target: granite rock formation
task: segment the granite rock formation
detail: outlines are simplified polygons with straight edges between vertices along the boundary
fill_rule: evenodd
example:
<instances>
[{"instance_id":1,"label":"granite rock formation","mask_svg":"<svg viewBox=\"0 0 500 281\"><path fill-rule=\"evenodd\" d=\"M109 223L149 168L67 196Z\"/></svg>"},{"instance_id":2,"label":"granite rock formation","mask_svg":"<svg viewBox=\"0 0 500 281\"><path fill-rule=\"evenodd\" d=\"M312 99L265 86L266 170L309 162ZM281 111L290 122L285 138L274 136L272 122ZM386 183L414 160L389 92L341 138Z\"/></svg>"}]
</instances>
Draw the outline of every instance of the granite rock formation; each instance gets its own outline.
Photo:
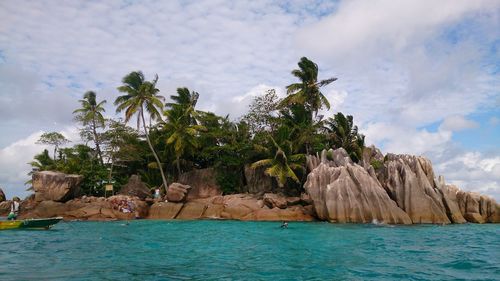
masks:
<instances>
[{"instance_id":1,"label":"granite rock formation","mask_svg":"<svg viewBox=\"0 0 500 281\"><path fill-rule=\"evenodd\" d=\"M369 222L370 218L389 223L437 223L442 224L472 222L476 223L491 222L500 222L500 207L492 198L473 193L461 191L458 187L446 184L443 177L436 178L430 161L426 158L417 156L388 154L384 157L376 147L370 147L364 150L364 160L359 165L352 163L343 149L331 150L324 150L315 156L307 156L307 164L310 174L304 187L313 200L313 204L319 219L342 222ZM377 169L373 168L373 164L377 164ZM403 216L399 210L403 211Z\"/></svg>"},{"instance_id":2,"label":"granite rock formation","mask_svg":"<svg viewBox=\"0 0 500 281\"><path fill-rule=\"evenodd\" d=\"M136 217L140 217L144 218L148 216L149 206L138 197L121 195L116 195L107 198L99 197L88 197L84 196L80 198L71 200L64 203L48 200L40 202L32 209L28 211L21 209L21 213L20 218L43 218L60 216L67 220L105 220L128 219L132 219ZM120 208L121 202L126 202L131 208L130 212L123 212Z\"/></svg>"},{"instance_id":3,"label":"granite rock formation","mask_svg":"<svg viewBox=\"0 0 500 281\"><path fill-rule=\"evenodd\" d=\"M187 199L189 200L201 198L206 198L214 196L221 195L222 192L216 181L216 171L212 168L208 168L206 169L200 169L181 174L181 175L178 181L182 184L191 186L192 188L189 193Z\"/></svg>"},{"instance_id":4,"label":"granite rock formation","mask_svg":"<svg viewBox=\"0 0 500 281\"><path fill-rule=\"evenodd\" d=\"M442 194L436 187L432 166L429 160L425 158L409 155L400 155L388 154L384 163L383 171L379 175L379 180L382 184L391 198L396 202L398 206L408 214L414 223L449 223L451 222L446 213Z\"/></svg>"},{"instance_id":5,"label":"granite rock formation","mask_svg":"<svg viewBox=\"0 0 500 281\"><path fill-rule=\"evenodd\" d=\"M388 195L378 181L359 165L353 165L349 163L343 166L337 167L332 167L324 163L320 163L308 176L305 188L312 198L317 217L322 220L327 220L331 222L350 223L369 223L375 220L387 223L396 224L411 224L411 220L405 212L397 206L395 202L390 199Z\"/></svg>"},{"instance_id":6,"label":"granite rock formation","mask_svg":"<svg viewBox=\"0 0 500 281\"><path fill-rule=\"evenodd\" d=\"M32 183L35 194L35 199L37 202L49 200L60 202L65 202L77 197L80 193L80 184L84 177L80 175L68 175L60 172L44 171L39 172L35 172L32 177Z\"/></svg>"},{"instance_id":7,"label":"granite rock formation","mask_svg":"<svg viewBox=\"0 0 500 281\"><path fill-rule=\"evenodd\" d=\"M118 193L118 194L131 196L135 196L143 200L148 197L151 197L151 192L147 185L141 181L141 179L139 175L131 175L127 183L122 187Z\"/></svg>"},{"instance_id":8,"label":"granite rock formation","mask_svg":"<svg viewBox=\"0 0 500 281\"><path fill-rule=\"evenodd\" d=\"M186 203L158 202L152 205L149 214L149 219L181 219L185 220L200 219L219 219L252 220L277 221L283 220L298 221L310 221L314 220L314 213L311 205L307 206L298 205L289 207L285 209L275 208L270 208L264 204L263 200L256 196L245 194L232 194L234 195L218 196L193 200ZM284 201L287 202L287 197Z\"/></svg>"},{"instance_id":9,"label":"granite rock formation","mask_svg":"<svg viewBox=\"0 0 500 281\"><path fill-rule=\"evenodd\" d=\"M244 169L245 178L246 182L246 186L244 188L243 192L254 194L267 193L272 192L276 190L276 185L272 177L268 176L264 172L266 168L264 167L260 167L255 169L250 167L250 165L246 165Z\"/></svg>"},{"instance_id":10,"label":"granite rock formation","mask_svg":"<svg viewBox=\"0 0 500 281\"><path fill-rule=\"evenodd\" d=\"M191 186L178 183L172 183L169 187L167 191L167 200L170 202L175 202L173 203L180 202L185 202L191 189Z\"/></svg>"}]
</instances>

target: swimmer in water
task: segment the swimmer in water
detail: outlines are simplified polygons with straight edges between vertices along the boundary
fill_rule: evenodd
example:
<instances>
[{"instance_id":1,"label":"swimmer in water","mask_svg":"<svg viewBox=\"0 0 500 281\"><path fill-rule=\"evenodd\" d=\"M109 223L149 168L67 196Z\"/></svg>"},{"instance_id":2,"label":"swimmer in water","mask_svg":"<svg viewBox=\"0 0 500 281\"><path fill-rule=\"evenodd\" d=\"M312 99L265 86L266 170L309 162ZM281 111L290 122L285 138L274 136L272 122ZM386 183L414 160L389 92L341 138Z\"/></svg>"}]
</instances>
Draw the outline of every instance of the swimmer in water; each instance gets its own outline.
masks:
<instances>
[{"instance_id":1,"label":"swimmer in water","mask_svg":"<svg viewBox=\"0 0 500 281\"><path fill-rule=\"evenodd\" d=\"M283 221L281 227L282 228L288 228L288 222L287 221Z\"/></svg>"}]
</instances>

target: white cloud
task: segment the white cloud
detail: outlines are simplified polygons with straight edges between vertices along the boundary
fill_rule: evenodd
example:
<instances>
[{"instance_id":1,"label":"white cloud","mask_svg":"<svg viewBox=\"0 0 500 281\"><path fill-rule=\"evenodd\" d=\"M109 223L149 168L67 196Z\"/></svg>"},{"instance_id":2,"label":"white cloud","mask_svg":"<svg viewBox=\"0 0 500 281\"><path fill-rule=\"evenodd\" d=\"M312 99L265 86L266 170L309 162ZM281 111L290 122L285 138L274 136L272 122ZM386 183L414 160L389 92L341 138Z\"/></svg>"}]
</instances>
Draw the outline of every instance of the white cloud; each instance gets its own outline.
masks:
<instances>
[{"instance_id":1,"label":"white cloud","mask_svg":"<svg viewBox=\"0 0 500 281\"><path fill-rule=\"evenodd\" d=\"M446 179L451 183L460 186L463 190L473 191L489 195L500 201L500 156L489 156L479 152L465 152L451 157L442 161L433 167L438 174L445 175Z\"/></svg>"},{"instance_id":2,"label":"white cloud","mask_svg":"<svg viewBox=\"0 0 500 281\"><path fill-rule=\"evenodd\" d=\"M425 1L419 0L401 1L379 0L369 1L355 0L341 2L337 11L330 16L302 30L298 35L297 42L308 50L314 50L316 54L327 57L334 55L336 58L348 57L354 54L363 56L380 55L380 51L393 54L413 45L416 41L424 41L427 37L435 35L442 27L465 17L493 9L499 4L492 1L471 1L463 0ZM384 46L383 50L379 46Z\"/></svg>"},{"instance_id":3,"label":"white cloud","mask_svg":"<svg viewBox=\"0 0 500 281\"><path fill-rule=\"evenodd\" d=\"M440 130L453 131L459 131L467 129L478 128L479 124L478 123L471 120L467 120L462 116L456 115L446 117L440 126L439 128Z\"/></svg>"}]
</instances>

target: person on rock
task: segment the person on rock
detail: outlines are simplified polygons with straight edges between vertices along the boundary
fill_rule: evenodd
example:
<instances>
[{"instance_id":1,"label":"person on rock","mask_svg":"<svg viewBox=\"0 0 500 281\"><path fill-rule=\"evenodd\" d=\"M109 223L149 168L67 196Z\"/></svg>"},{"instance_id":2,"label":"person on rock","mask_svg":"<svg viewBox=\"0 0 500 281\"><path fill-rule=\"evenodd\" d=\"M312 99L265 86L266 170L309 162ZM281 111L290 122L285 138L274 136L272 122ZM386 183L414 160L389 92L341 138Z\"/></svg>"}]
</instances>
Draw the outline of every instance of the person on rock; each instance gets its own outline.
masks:
<instances>
[{"instance_id":1,"label":"person on rock","mask_svg":"<svg viewBox=\"0 0 500 281\"><path fill-rule=\"evenodd\" d=\"M11 209L9 214L7 218L9 220L15 220L17 217L19 213L19 209L20 205L19 201L20 201L19 197L15 196L17 197L14 197L11 203Z\"/></svg>"}]
</instances>

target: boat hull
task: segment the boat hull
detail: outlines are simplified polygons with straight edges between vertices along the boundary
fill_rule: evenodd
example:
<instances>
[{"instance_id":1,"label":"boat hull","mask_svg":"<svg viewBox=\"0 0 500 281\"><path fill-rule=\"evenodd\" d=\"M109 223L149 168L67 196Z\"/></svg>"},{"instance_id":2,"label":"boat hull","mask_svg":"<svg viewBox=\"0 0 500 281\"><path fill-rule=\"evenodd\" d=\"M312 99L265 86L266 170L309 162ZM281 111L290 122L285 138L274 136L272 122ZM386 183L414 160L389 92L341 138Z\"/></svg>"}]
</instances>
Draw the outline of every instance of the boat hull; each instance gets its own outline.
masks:
<instances>
[{"instance_id":1,"label":"boat hull","mask_svg":"<svg viewBox=\"0 0 500 281\"><path fill-rule=\"evenodd\" d=\"M0 230L13 229L49 229L52 225L56 224L63 219L61 218L63 217L56 217L54 218L32 219L19 220L7 221L0 221Z\"/></svg>"}]
</instances>

